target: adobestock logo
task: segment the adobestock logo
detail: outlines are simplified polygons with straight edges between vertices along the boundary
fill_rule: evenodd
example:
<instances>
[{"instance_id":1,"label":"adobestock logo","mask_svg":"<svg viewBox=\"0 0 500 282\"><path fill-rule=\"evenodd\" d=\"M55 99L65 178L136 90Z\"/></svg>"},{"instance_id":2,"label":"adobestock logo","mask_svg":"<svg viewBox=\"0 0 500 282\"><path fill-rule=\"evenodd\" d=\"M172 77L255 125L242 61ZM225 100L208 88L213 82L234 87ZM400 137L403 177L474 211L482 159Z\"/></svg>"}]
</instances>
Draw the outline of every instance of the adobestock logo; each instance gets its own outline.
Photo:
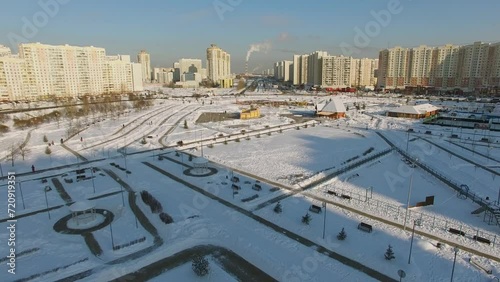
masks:
<instances>
[{"instance_id":1,"label":"adobestock logo","mask_svg":"<svg viewBox=\"0 0 500 282\"><path fill-rule=\"evenodd\" d=\"M59 13L61 5L64 5L70 2L72 0L39 0L38 4L41 9L34 13L30 18L24 17L21 18L22 23L21 31L21 35L10 31L7 35L12 48L17 47L20 43L27 42L38 34L39 30L43 28L48 24L50 19L55 17Z\"/></svg>"},{"instance_id":2,"label":"adobestock logo","mask_svg":"<svg viewBox=\"0 0 500 282\"><path fill-rule=\"evenodd\" d=\"M352 45L346 42L341 42L340 47L344 56L351 56L355 53L357 54L361 52L360 49L368 47L371 42L372 38L376 37L381 33L382 29L386 27L390 24L392 20L392 16L399 14L403 11L403 7L400 0L390 0L387 5L387 8L377 12L372 10L370 13L374 19L366 23L363 29L357 26L354 29L355 34Z\"/></svg>"}]
</instances>

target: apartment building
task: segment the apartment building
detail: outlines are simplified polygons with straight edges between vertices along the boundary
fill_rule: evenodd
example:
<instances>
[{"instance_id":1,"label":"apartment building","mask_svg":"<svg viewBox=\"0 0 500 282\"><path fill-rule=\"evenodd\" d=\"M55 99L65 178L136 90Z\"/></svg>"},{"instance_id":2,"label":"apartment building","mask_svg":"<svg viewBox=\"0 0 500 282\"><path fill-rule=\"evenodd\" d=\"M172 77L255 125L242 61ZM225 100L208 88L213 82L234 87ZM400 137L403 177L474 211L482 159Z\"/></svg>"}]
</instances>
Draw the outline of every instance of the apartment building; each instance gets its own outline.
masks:
<instances>
[{"instance_id":1,"label":"apartment building","mask_svg":"<svg viewBox=\"0 0 500 282\"><path fill-rule=\"evenodd\" d=\"M106 56L105 49L91 46L87 47L64 45L55 46L38 43L24 43L19 45L19 55L0 56L0 95L2 100L26 100L49 99L67 97L74 97L86 95L99 95L105 93L119 93L143 90L142 82L137 81L137 76L142 78L142 74L136 74L137 66L130 62L130 55Z\"/></svg>"},{"instance_id":2,"label":"apartment building","mask_svg":"<svg viewBox=\"0 0 500 282\"><path fill-rule=\"evenodd\" d=\"M11 55L11 51L10 48L3 45L0 45L0 57L9 56Z\"/></svg>"},{"instance_id":3,"label":"apartment building","mask_svg":"<svg viewBox=\"0 0 500 282\"><path fill-rule=\"evenodd\" d=\"M146 50L141 50L137 56L138 64L139 62L142 66L142 73L143 81L148 83L151 82L152 78L151 60L150 55Z\"/></svg>"},{"instance_id":4,"label":"apartment building","mask_svg":"<svg viewBox=\"0 0 500 282\"><path fill-rule=\"evenodd\" d=\"M289 61L285 60L284 61L276 62L274 65L274 77L279 80L286 82L288 82L293 80L293 71L294 73L293 66L293 61Z\"/></svg>"},{"instance_id":5,"label":"apartment building","mask_svg":"<svg viewBox=\"0 0 500 282\"><path fill-rule=\"evenodd\" d=\"M307 84L308 72L308 56L310 55L294 55L293 60L293 81L292 81L294 85L300 85Z\"/></svg>"},{"instance_id":6,"label":"apartment building","mask_svg":"<svg viewBox=\"0 0 500 282\"><path fill-rule=\"evenodd\" d=\"M500 43L491 44L491 43L476 42L465 46L447 45L436 47L421 46L414 48L407 48L397 47L380 51L379 56L379 68L378 87L389 89L411 87L432 87L438 89L449 90L459 88L465 91L473 91L485 89L491 89L500 87Z\"/></svg>"},{"instance_id":7,"label":"apartment building","mask_svg":"<svg viewBox=\"0 0 500 282\"><path fill-rule=\"evenodd\" d=\"M321 66L321 80L319 85L323 87L340 88L351 87L351 83L354 73L352 68L353 64L353 60L352 57L338 56L322 56L320 60Z\"/></svg>"},{"instance_id":8,"label":"apartment building","mask_svg":"<svg viewBox=\"0 0 500 282\"><path fill-rule=\"evenodd\" d=\"M351 70L352 68L351 81L351 85L357 87L363 87L374 88L377 82L376 73L378 69L378 65L379 59L361 58L363 59L352 59L352 63Z\"/></svg>"},{"instance_id":9,"label":"apartment building","mask_svg":"<svg viewBox=\"0 0 500 282\"><path fill-rule=\"evenodd\" d=\"M231 59L230 54L223 50L215 44L211 44L211 46L206 50L207 62L207 77L213 82L222 85L226 83L221 83L222 80L226 80L231 78Z\"/></svg>"}]
</instances>

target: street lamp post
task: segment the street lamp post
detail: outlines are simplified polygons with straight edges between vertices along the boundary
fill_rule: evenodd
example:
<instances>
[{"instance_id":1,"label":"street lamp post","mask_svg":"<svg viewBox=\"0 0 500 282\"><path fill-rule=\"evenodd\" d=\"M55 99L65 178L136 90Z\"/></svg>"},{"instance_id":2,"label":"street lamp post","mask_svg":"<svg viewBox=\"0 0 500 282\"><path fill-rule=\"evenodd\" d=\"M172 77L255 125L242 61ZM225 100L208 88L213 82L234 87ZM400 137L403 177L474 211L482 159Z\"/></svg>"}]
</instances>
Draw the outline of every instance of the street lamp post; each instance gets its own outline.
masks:
<instances>
[{"instance_id":1,"label":"street lamp post","mask_svg":"<svg viewBox=\"0 0 500 282\"><path fill-rule=\"evenodd\" d=\"M94 177L93 172L94 168L92 168L94 167L90 168L91 174L92 183L93 187L93 192L95 195L95 188Z\"/></svg>"},{"instance_id":2,"label":"street lamp post","mask_svg":"<svg viewBox=\"0 0 500 282\"><path fill-rule=\"evenodd\" d=\"M324 213L324 217L323 232L323 238L322 236L323 240L325 237L326 221L326 215L327 211L326 209L327 203L325 202L327 201L323 202Z\"/></svg>"},{"instance_id":3,"label":"street lamp post","mask_svg":"<svg viewBox=\"0 0 500 282\"><path fill-rule=\"evenodd\" d=\"M452 270L451 276L451 280L450 281L452 282L453 281L454 269L455 269L456 257L459 250L456 246L454 249L454 260Z\"/></svg>"},{"instance_id":4,"label":"street lamp post","mask_svg":"<svg viewBox=\"0 0 500 282\"><path fill-rule=\"evenodd\" d=\"M110 226L111 241L112 245L112 249L114 250L114 242L113 235L112 224L111 222L109 226Z\"/></svg>"},{"instance_id":5,"label":"street lamp post","mask_svg":"<svg viewBox=\"0 0 500 282\"><path fill-rule=\"evenodd\" d=\"M413 173L410 178L410 182L409 187L407 199L407 205L405 214L404 223L404 230L406 230L406 226L407 220L409 209L410 200L412 187Z\"/></svg>"},{"instance_id":6,"label":"street lamp post","mask_svg":"<svg viewBox=\"0 0 500 282\"><path fill-rule=\"evenodd\" d=\"M418 220L414 220L413 228L412 233L410 248L408 262L409 265L411 261L412 248L414 236L415 231L415 227L416 225L420 226L421 222L420 219L416 219Z\"/></svg>"},{"instance_id":7,"label":"street lamp post","mask_svg":"<svg viewBox=\"0 0 500 282\"><path fill-rule=\"evenodd\" d=\"M25 209L25 205L22 189L21 182L19 182L19 186L21 197L23 208L24 209Z\"/></svg>"},{"instance_id":8,"label":"street lamp post","mask_svg":"<svg viewBox=\"0 0 500 282\"><path fill-rule=\"evenodd\" d=\"M119 178L117 178L116 181L119 182L120 186L120 189L121 193L120 193L122 197L122 202L123 206L125 206L124 201L123 190L123 186Z\"/></svg>"},{"instance_id":9,"label":"street lamp post","mask_svg":"<svg viewBox=\"0 0 500 282\"><path fill-rule=\"evenodd\" d=\"M410 132L408 130L407 133L407 139L406 150L406 154L408 154L409 142L409 136Z\"/></svg>"},{"instance_id":10,"label":"street lamp post","mask_svg":"<svg viewBox=\"0 0 500 282\"><path fill-rule=\"evenodd\" d=\"M48 191L44 188L46 203L47 209L49 220L51 219L49 208L48 203L47 192Z\"/></svg>"}]
</instances>

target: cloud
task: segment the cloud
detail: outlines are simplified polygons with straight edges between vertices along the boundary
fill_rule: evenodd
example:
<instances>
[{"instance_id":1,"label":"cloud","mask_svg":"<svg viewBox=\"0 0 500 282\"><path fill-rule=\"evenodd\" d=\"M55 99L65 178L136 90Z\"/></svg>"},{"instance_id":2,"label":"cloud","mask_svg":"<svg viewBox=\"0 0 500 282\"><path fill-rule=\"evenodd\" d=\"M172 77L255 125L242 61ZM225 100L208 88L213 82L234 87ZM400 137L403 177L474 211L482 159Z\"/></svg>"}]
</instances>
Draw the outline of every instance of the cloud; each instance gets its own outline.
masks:
<instances>
[{"instance_id":1,"label":"cloud","mask_svg":"<svg viewBox=\"0 0 500 282\"><path fill-rule=\"evenodd\" d=\"M284 32L280 34L279 35L277 39L279 41L288 41L290 39L290 35L288 33Z\"/></svg>"}]
</instances>

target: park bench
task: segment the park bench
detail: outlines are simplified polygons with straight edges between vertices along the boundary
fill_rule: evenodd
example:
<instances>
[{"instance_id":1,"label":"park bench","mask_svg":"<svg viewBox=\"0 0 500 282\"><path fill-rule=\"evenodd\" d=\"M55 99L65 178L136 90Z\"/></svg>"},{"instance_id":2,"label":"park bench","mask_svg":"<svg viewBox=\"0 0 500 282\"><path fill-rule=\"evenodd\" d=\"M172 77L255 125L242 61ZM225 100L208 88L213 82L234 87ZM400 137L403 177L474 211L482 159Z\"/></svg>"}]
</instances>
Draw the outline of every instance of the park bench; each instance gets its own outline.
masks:
<instances>
[{"instance_id":1,"label":"park bench","mask_svg":"<svg viewBox=\"0 0 500 282\"><path fill-rule=\"evenodd\" d=\"M261 185L257 184L254 184L252 188L252 189L257 191L261 191L262 189Z\"/></svg>"},{"instance_id":2,"label":"park bench","mask_svg":"<svg viewBox=\"0 0 500 282\"><path fill-rule=\"evenodd\" d=\"M328 190L327 192L328 194L338 196L338 193L334 191Z\"/></svg>"},{"instance_id":3,"label":"park bench","mask_svg":"<svg viewBox=\"0 0 500 282\"><path fill-rule=\"evenodd\" d=\"M240 181L239 177L233 176L231 179L232 182L238 183Z\"/></svg>"},{"instance_id":4,"label":"park bench","mask_svg":"<svg viewBox=\"0 0 500 282\"><path fill-rule=\"evenodd\" d=\"M351 197L347 195L343 194L342 193L340 197L343 199L351 200Z\"/></svg>"},{"instance_id":5,"label":"park bench","mask_svg":"<svg viewBox=\"0 0 500 282\"><path fill-rule=\"evenodd\" d=\"M309 211L316 213L321 213L321 207L315 205L311 205L309 209Z\"/></svg>"},{"instance_id":6,"label":"park bench","mask_svg":"<svg viewBox=\"0 0 500 282\"><path fill-rule=\"evenodd\" d=\"M239 190L242 188L240 186L233 184L232 185L232 189L235 190Z\"/></svg>"},{"instance_id":7,"label":"park bench","mask_svg":"<svg viewBox=\"0 0 500 282\"><path fill-rule=\"evenodd\" d=\"M478 236L474 235L473 238L476 241L487 244L491 244L491 241L488 239Z\"/></svg>"},{"instance_id":8,"label":"park bench","mask_svg":"<svg viewBox=\"0 0 500 282\"><path fill-rule=\"evenodd\" d=\"M362 223L358 224L358 229L366 232L371 233L373 229L371 225L361 222Z\"/></svg>"},{"instance_id":9,"label":"park bench","mask_svg":"<svg viewBox=\"0 0 500 282\"><path fill-rule=\"evenodd\" d=\"M464 236L465 236L465 232L452 228L449 228L448 232L452 233L453 234Z\"/></svg>"}]
</instances>

